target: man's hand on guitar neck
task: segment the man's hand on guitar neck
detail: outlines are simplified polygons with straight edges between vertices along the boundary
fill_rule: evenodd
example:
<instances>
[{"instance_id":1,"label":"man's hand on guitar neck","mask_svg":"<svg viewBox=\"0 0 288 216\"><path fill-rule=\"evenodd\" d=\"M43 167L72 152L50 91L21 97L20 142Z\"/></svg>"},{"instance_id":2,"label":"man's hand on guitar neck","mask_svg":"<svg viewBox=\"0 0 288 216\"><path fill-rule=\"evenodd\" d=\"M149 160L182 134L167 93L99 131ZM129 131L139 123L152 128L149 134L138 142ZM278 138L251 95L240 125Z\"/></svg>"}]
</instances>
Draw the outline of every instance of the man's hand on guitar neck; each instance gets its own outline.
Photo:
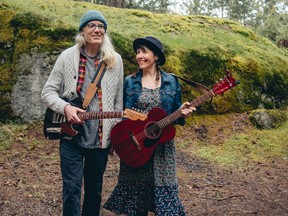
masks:
<instances>
[{"instance_id":1,"label":"man's hand on guitar neck","mask_svg":"<svg viewBox=\"0 0 288 216\"><path fill-rule=\"evenodd\" d=\"M79 108L74 106L72 106L69 104L65 106L64 110L67 121L71 123L72 124L82 124L85 122L79 118L77 114L79 112L85 112L85 110Z\"/></svg>"},{"instance_id":2,"label":"man's hand on guitar neck","mask_svg":"<svg viewBox=\"0 0 288 216\"><path fill-rule=\"evenodd\" d=\"M195 109L197 108L190 106L192 105L188 102L185 102L185 104L184 102L180 108L181 111L183 116L186 117L188 117L188 115L197 110Z\"/></svg>"}]
</instances>

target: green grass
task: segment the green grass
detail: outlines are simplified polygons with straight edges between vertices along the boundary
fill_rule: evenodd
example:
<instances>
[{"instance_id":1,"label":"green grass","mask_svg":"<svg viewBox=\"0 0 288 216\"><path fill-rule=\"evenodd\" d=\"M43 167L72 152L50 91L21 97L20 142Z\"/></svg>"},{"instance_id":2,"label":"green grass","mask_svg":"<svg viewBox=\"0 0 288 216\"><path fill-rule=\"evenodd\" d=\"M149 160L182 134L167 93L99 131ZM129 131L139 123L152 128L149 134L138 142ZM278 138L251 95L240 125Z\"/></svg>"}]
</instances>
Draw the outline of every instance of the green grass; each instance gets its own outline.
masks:
<instances>
[{"instance_id":1,"label":"green grass","mask_svg":"<svg viewBox=\"0 0 288 216\"><path fill-rule=\"evenodd\" d=\"M230 165L245 166L249 162L263 162L279 158L283 159L288 160L288 121L283 126L277 129L271 130L262 130L254 129L247 131L249 132L239 134L228 139L224 143L219 146L210 145L208 146L204 146L198 145L197 149L192 150L198 155L211 161L217 162L222 165Z\"/></svg>"},{"instance_id":2,"label":"green grass","mask_svg":"<svg viewBox=\"0 0 288 216\"><path fill-rule=\"evenodd\" d=\"M21 139L22 135L24 135L24 131L27 129L27 125L23 124L19 124L11 122L12 123L2 124L1 122L0 127L0 151L10 149L10 148L13 143L15 138L17 138L17 137Z\"/></svg>"}]
</instances>

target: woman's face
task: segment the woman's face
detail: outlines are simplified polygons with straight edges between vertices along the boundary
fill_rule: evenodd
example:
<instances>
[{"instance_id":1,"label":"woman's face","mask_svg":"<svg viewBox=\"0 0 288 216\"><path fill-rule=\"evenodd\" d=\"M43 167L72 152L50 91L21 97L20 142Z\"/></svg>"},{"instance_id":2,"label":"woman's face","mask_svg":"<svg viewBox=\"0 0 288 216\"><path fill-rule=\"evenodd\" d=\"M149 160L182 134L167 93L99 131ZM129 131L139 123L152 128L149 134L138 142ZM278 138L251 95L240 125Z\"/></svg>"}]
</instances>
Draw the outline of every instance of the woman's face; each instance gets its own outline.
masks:
<instances>
[{"instance_id":1,"label":"woman's face","mask_svg":"<svg viewBox=\"0 0 288 216\"><path fill-rule=\"evenodd\" d=\"M145 46L140 46L137 50L136 55L136 59L138 63L140 69L145 70L150 69L154 69L156 66L156 61L158 60L158 56L156 55L149 49Z\"/></svg>"},{"instance_id":2,"label":"woman's face","mask_svg":"<svg viewBox=\"0 0 288 216\"><path fill-rule=\"evenodd\" d=\"M86 45L91 45L93 46L98 45L100 46L102 44L105 32L105 27L103 23L99 21L91 21L84 27L82 31L82 35L84 36L86 43Z\"/></svg>"}]
</instances>

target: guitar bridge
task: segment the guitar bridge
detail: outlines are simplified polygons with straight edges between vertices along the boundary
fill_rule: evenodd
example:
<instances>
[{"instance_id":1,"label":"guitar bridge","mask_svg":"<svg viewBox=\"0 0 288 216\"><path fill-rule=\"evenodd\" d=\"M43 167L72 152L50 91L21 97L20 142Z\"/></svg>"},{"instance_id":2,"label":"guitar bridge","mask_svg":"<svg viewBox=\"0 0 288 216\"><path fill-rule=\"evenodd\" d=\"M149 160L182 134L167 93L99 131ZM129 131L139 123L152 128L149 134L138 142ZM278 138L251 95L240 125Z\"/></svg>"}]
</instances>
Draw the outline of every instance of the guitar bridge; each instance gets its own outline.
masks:
<instances>
[{"instance_id":1,"label":"guitar bridge","mask_svg":"<svg viewBox=\"0 0 288 216\"><path fill-rule=\"evenodd\" d=\"M141 145L139 143L132 132L130 130L129 133L130 137L132 141L132 142L138 151L141 151L142 149Z\"/></svg>"}]
</instances>

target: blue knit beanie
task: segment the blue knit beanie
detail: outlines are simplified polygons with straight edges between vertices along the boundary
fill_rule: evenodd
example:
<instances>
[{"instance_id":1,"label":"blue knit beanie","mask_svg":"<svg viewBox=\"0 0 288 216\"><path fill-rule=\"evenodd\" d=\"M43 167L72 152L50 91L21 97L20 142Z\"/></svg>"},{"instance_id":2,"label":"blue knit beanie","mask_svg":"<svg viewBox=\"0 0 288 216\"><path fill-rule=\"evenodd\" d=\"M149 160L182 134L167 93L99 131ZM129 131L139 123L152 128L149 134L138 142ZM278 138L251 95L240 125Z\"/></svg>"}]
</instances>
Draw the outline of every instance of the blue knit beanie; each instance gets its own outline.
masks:
<instances>
[{"instance_id":1,"label":"blue knit beanie","mask_svg":"<svg viewBox=\"0 0 288 216\"><path fill-rule=\"evenodd\" d=\"M99 21L103 23L105 27L105 32L107 29L107 27L108 25L104 16L98 11L94 10L90 10L86 12L82 17L80 21L79 28L79 32L81 31L83 27L85 27L86 24L91 21Z\"/></svg>"}]
</instances>

